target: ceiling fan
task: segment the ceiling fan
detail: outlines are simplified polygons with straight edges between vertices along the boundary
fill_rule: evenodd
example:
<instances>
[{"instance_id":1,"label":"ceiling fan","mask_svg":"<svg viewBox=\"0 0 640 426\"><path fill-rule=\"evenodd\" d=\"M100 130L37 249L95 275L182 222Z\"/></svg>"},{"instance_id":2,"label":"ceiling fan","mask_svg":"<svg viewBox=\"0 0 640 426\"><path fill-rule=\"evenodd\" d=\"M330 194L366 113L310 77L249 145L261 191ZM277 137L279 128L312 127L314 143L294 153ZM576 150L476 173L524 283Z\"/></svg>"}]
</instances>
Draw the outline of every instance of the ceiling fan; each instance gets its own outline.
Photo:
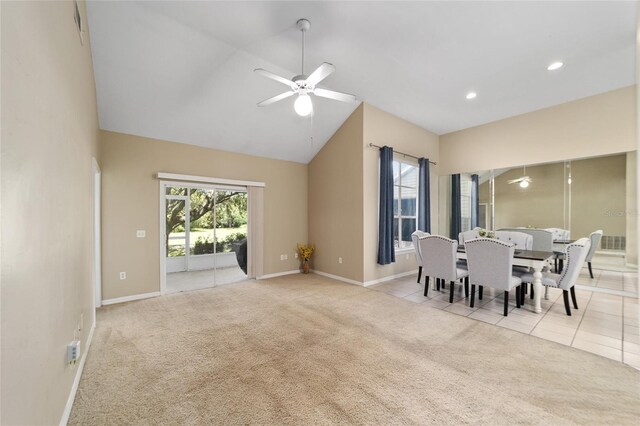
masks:
<instances>
[{"instance_id":1,"label":"ceiling fan","mask_svg":"<svg viewBox=\"0 0 640 426\"><path fill-rule=\"evenodd\" d=\"M525 188L527 188L533 181L530 177L526 175L526 166L524 166L523 169L523 176L519 178L510 180L506 183L510 184L519 183L520 187Z\"/></svg>"},{"instance_id":2,"label":"ceiling fan","mask_svg":"<svg viewBox=\"0 0 640 426\"><path fill-rule=\"evenodd\" d=\"M299 19L296 24L297 28L302 32L302 70L301 74L288 79L275 74L261 68L255 69L254 71L264 76L289 86L290 90L260 102L257 105L261 107L269 105L281 100L297 94L298 96L294 104L294 108L297 114L301 116L307 116L313 112L313 106L309 94L344 102L354 102L357 98L353 95L316 87L319 83L335 71L335 67L331 64L326 62L322 63L318 68L309 75L304 75L305 32L310 28L310 22L306 19Z\"/></svg>"}]
</instances>

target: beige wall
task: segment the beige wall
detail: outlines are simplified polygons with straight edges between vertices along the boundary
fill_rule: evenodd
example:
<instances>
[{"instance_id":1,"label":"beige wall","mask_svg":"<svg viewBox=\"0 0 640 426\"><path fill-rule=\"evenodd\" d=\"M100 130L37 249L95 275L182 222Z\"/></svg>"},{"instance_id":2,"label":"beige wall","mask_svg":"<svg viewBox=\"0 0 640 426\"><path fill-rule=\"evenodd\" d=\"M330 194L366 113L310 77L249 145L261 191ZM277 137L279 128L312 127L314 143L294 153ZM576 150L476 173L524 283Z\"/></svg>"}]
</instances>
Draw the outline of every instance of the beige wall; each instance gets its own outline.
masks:
<instances>
[{"instance_id":1,"label":"beige wall","mask_svg":"<svg viewBox=\"0 0 640 426\"><path fill-rule=\"evenodd\" d=\"M501 174L495 178L494 194L495 200L495 229L526 226L538 228L547 228L551 227L564 228L564 163L555 163L545 165L526 167L526 174L534 180L528 188L521 188L518 183L508 184L509 180L516 179L523 176L523 168L516 168Z\"/></svg>"},{"instance_id":2,"label":"beige wall","mask_svg":"<svg viewBox=\"0 0 640 426\"><path fill-rule=\"evenodd\" d=\"M627 195L626 182L626 155L616 155L571 162L572 181L571 196L571 222L572 238L579 238L585 236L598 229L603 229L604 235L613 236L626 236L626 199Z\"/></svg>"},{"instance_id":3,"label":"beige wall","mask_svg":"<svg viewBox=\"0 0 640 426\"><path fill-rule=\"evenodd\" d=\"M365 282L374 280L410 271L415 271L416 267L414 251L396 254L396 262L389 265L382 266L377 263L379 176L379 151L368 146L369 142L380 146L387 145L392 146L395 150L415 156L428 158L436 163L440 162L438 136L424 129L368 104L364 104L364 128L362 146L364 152L363 159L364 169L363 173L364 211L363 221L364 231L364 278ZM438 212L438 166L432 165L430 169L432 232L437 232L438 224L437 216Z\"/></svg>"},{"instance_id":4,"label":"beige wall","mask_svg":"<svg viewBox=\"0 0 640 426\"><path fill-rule=\"evenodd\" d=\"M72 2L1 2L1 47L2 55L1 78L2 138L1 157L2 180L1 233L4 244L1 251L1 325L2 331L1 390L1 424L58 424L61 420L78 366L66 366L66 346L78 333L84 350L93 319L92 253L92 156L96 155L98 126L94 83L88 31L82 46L74 22L74 6ZM84 328L78 332L80 315L84 313ZM82 16L86 24L85 4L80 2Z\"/></svg>"},{"instance_id":5,"label":"beige wall","mask_svg":"<svg viewBox=\"0 0 640 426\"><path fill-rule=\"evenodd\" d=\"M625 88L590 97L472 128L440 136L440 154L442 159L439 171L441 175L462 172L510 167L528 164L539 164L569 159L584 158L637 150L635 85Z\"/></svg>"},{"instance_id":6,"label":"beige wall","mask_svg":"<svg viewBox=\"0 0 640 426\"><path fill-rule=\"evenodd\" d=\"M299 262L294 257L296 243L307 241L307 166L302 164L238 154L181 144L116 133L100 131L100 147L102 163L103 235L103 300L159 291L160 282L159 235L159 182L154 176L159 172L164 172L230 179L265 182L264 207L264 275L299 269ZM136 232L139 228L146 230L146 239L136 238ZM120 271L127 273L127 280L119 280ZM280 261L280 254L288 254L288 260Z\"/></svg>"},{"instance_id":7,"label":"beige wall","mask_svg":"<svg viewBox=\"0 0 640 426\"><path fill-rule=\"evenodd\" d=\"M331 138L309 164L309 241L317 246L311 264L315 270L360 282L363 282L363 228L362 224L363 210L363 173L362 152L364 104L361 104ZM337 260L342 257L342 264Z\"/></svg>"}]
</instances>

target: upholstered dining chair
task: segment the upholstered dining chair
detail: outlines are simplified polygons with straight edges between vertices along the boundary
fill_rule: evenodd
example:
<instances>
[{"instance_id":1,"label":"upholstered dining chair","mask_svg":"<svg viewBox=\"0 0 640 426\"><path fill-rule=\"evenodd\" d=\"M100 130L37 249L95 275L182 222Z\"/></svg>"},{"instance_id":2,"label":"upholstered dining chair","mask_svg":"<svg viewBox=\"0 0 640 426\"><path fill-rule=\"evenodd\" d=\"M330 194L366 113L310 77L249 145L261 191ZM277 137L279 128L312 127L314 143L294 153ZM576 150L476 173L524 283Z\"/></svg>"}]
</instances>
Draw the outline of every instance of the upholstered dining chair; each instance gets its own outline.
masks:
<instances>
[{"instance_id":1,"label":"upholstered dining chair","mask_svg":"<svg viewBox=\"0 0 640 426\"><path fill-rule=\"evenodd\" d=\"M488 286L494 288L504 290L504 316L508 316L508 309L509 293L514 287L516 290L516 306L520 308L520 290L521 279L517 276L513 276L513 258L515 250L515 246L511 243L506 242L494 239L482 238L471 240L465 242L465 247L469 269L469 281L471 285L470 307L474 307L475 289L476 285L480 286L480 300L482 297L482 290L483 286Z\"/></svg>"},{"instance_id":2,"label":"upholstered dining chair","mask_svg":"<svg viewBox=\"0 0 640 426\"><path fill-rule=\"evenodd\" d=\"M417 230L411 234L412 242L413 242L414 250L418 267L418 276L417 283L420 283L422 273L423 265L422 255L420 249L419 243L419 239L431 235L428 233L423 231Z\"/></svg>"},{"instance_id":3,"label":"upholstered dining chair","mask_svg":"<svg viewBox=\"0 0 640 426\"><path fill-rule=\"evenodd\" d=\"M594 276L592 270L592 259L596 250L599 247L603 232L602 230L596 230L589 235L589 238L591 245L589 250L584 261L588 262L587 263L590 276L593 280ZM563 270L562 262L566 257L566 253L559 253L555 256L561 261L560 274Z\"/></svg>"},{"instance_id":4,"label":"upholstered dining chair","mask_svg":"<svg viewBox=\"0 0 640 426\"><path fill-rule=\"evenodd\" d=\"M542 284L546 286L559 288L563 290L563 295L566 314L571 317L571 310L569 304L568 296L570 291L574 309L578 309L574 286L579 276L582 267L591 248L591 242L589 238L582 238L568 245L565 256L566 256L567 263L561 274L549 273L545 274L542 279ZM533 283L533 274L525 274L521 276L522 282Z\"/></svg>"},{"instance_id":5,"label":"upholstered dining chair","mask_svg":"<svg viewBox=\"0 0 640 426\"><path fill-rule=\"evenodd\" d=\"M420 248L423 255L423 266L426 278L424 296L428 296L429 282L430 277L435 278L437 283L440 280L450 282L450 303L453 303L454 289L454 283L459 280L464 279L465 287L465 296L468 296L468 282L467 278L469 274L468 269L459 267L457 263L457 254L458 241L437 235L431 235L419 240Z\"/></svg>"}]
</instances>

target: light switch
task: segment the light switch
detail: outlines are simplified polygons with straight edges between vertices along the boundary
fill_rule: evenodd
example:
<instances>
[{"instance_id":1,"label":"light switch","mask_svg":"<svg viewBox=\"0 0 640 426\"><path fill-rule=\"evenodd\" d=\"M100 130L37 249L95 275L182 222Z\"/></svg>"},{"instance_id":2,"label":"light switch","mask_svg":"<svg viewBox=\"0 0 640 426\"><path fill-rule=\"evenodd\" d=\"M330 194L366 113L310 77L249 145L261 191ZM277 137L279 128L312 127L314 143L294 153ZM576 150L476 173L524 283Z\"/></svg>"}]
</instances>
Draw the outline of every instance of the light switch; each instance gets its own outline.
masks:
<instances>
[{"instance_id":1,"label":"light switch","mask_svg":"<svg viewBox=\"0 0 640 426\"><path fill-rule=\"evenodd\" d=\"M146 231L144 230L137 230L136 234L137 238L145 238L146 236Z\"/></svg>"}]
</instances>

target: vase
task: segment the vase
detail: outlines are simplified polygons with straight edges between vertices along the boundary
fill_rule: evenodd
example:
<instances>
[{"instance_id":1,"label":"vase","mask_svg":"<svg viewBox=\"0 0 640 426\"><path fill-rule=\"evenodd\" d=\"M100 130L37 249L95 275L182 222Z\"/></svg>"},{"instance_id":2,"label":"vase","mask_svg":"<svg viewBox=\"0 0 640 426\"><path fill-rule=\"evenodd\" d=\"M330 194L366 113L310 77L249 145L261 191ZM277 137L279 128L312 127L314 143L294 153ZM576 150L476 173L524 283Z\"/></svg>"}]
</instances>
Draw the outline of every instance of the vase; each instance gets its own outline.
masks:
<instances>
[{"instance_id":1,"label":"vase","mask_svg":"<svg viewBox=\"0 0 640 426\"><path fill-rule=\"evenodd\" d=\"M309 262L307 261L303 261L302 267L302 271L304 274L308 274L310 269Z\"/></svg>"}]
</instances>

